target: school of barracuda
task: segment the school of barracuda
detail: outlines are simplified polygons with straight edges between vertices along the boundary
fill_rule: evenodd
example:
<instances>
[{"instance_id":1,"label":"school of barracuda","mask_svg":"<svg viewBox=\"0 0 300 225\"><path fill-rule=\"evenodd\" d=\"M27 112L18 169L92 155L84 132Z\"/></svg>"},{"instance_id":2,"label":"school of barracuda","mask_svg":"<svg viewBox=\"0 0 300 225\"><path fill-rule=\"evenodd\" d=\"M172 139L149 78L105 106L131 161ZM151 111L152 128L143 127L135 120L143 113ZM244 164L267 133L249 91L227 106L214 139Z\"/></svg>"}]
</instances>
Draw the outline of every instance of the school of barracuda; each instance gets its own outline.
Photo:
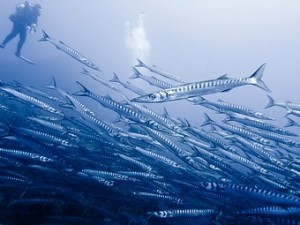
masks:
<instances>
[{"instance_id":1,"label":"school of barracuda","mask_svg":"<svg viewBox=\"0 0 300 225\"><path fill-rule=\"evenodd\" d=\"M300 224L300 141L297 133L291 131L290 127L300 127L299 123L287 115L300 116L300 104L289 102L277 102L268 94L269 103L265 107L285 107L287 124L283 128L274 124L275 118L243 106L221 100L213 101L208 100L202 95L224 92L243 85L253 85L269 91L261 79L265 64L247 78L229 78L225 75L214 80L186 83L179 77L155 66L148 65L138 59L132 78L141 78L159 90L151 94L129 82L122 82L114 72L112 80L107 80L84 69L82 73L89 79L94 79L100 87L104 85L121 98L106 96L91 91L85 84L77 81L78 91L71 94L66 90L61 89L53 76L50 84L44 87L30 87L17 82L0 81L0 113L1 117L0 128L0 225L29 224L101 224L109 225L162 224L178 225L187 224L285 224L289 225ZM158 113L139 103L174 101L189 101L201 114L202 125L196 126L185 118L175 118L165 109L165 113ZM116 115L118 123L103 120L101 115L103 107L110 110ZM88 108L84 102L88 98L98 106L99 111ZM223 121L213 120L215 112L225 115ZM153 76L142 75L140 68L151 71ZM137 97L130 100L124 93L131 92ZM169 83L160 79L159 76L169 79ZM202 112L204 106L211 114Z\"/></svg>"}]
</instances>

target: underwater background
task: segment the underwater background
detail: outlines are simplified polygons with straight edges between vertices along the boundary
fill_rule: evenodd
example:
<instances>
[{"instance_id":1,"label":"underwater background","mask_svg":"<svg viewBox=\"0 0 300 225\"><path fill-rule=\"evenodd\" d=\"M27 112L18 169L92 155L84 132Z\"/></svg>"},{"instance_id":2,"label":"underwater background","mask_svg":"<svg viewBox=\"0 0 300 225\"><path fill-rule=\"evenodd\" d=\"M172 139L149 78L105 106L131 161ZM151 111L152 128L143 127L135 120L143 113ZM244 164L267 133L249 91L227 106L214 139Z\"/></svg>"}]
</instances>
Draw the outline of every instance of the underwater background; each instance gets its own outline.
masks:
<instances>
[{"instance_id":1,"label":"underwater background","mask_svg":"<svg viewBox=\"0 0 300 225\"><path fill-rule=\"evenodd\" d=\"M57 1L42 0L30 2L41 4L42 10L36 33L28 34L22 53L36 64L31 65L14 56L18 38L13 39L0 53L1 128L0 153L0 224L300 224L300 207L299 110L299 43L300 38L299 1L255 1L197 1L193 0L163 1L123 1L71 0ZM129 82L149 94L164 88L149 83L142 79L132 79L134 68L148 77L153 77L175 86L180 84L142 67L135 67L138 63L137 58L149 66L155 65L189 83L216 79L225 74L231 78L242 78L251 76L262 64L266 63L262 79L271 92L267 92L252 85L245 85L225 92L202 96L209 102L194 103L186 99L159 103L142 103L135 107L130 100L139 95L117 82L111 82L115 73L122 83ZM93 70L48 42L38 42L43 36L43 30L54 40L61 41L96 64L102 71ZM10 32L12 25L8 18L20 1L1 0L0 41ZM250 112L259 112L274 120L261 120L259 126L239 121L240 117L233 113L237 106L241 109L239 115L248 116ZM230 110L209 103L219 100L233 104ZM225 128L226 124L238 127L236 133ZM145 106L154 113L148 114L137 106ZM283 104L279 107L270 105L270 99ZM115 90L103 84L103 80L119 90ZM45 87L52 84L52 90ZM259 136L252 135L261 132Z\"/></svg>"}]
</instances>

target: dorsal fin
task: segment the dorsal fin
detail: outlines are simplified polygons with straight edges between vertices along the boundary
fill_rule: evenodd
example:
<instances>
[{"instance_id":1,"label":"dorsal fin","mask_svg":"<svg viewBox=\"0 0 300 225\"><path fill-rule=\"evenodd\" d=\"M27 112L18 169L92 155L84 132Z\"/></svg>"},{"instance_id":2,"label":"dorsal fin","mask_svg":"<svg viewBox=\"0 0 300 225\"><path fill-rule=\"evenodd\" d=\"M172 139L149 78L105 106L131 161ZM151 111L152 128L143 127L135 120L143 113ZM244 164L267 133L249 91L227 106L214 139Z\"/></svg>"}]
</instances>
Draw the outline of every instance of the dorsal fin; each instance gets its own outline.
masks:
<instances>
[{"instance_id":1,"label":"dorsal fin","mask_svg":"<svg viewBox=\"0 0 300 225\"><path fill-rule=\"evenodd\" d=\"M83 67L81 68L83 69L82 73L88 75L90 74L88 70Z\"/></svg>"},{"instance_id":2,"label":"dorsal fin","mask_svg":"<svg viewBox=\"0 0 300 225\"><path fill-rule=\"evenodd\" d=\"M110 100L113 100L111 96L108 94L106 94L105 97L106 98Z\"/></svg>"},{"instance_id":3,"label":"dorsal fin","mask_svg":"<svg viewBox=\"0 0 300 225\"><path fill-rule=\"evenodd\" d=\"M225 74L221 76L216 79L229 79L227 75L228 74Z\"/></svg>"}]
</instances>

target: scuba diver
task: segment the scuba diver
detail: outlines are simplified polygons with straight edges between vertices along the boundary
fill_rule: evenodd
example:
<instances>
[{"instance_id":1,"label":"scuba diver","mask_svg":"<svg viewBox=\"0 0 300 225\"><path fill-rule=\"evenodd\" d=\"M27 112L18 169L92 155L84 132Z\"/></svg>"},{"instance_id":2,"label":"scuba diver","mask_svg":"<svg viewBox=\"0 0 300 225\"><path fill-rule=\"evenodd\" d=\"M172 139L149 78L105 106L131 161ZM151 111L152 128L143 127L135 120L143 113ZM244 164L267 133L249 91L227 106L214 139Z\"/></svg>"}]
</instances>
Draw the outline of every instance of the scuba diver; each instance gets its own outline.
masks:
<instances>
[{"instance_id":1,"label":"scuba diver","mask_svg":"<svg viewBox=\"0 0 300 225\"><path fill-rule=\"evenodd\" d=\"M13 25L12 31L9 33L0 46L1 48L5 48L6 44L19 34L19 41L17 45L17 49L15 53L16 56L25 59L25 58L21 56L21 50L26 40L28 30L31 33L36 32L36 28L38 20L38 18L41 14L41 6L38 4L33 5L28 1L26 1L23 3L18 4L16 8L16 12L14 14L10 15L9 19L12 21Z\"/></svg>"}]
</instances>

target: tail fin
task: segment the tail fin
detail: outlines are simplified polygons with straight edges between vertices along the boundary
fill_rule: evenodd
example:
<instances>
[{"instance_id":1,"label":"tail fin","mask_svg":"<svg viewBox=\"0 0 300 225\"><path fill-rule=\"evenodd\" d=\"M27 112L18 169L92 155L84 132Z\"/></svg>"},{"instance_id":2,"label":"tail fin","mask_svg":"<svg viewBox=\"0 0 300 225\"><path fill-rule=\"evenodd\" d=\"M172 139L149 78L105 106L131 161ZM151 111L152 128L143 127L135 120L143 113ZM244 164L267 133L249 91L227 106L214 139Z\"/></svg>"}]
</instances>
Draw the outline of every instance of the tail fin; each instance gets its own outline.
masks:
<instances>
[{"instance_id":1,"label":"tail fin","mask_svg":"<svg viewBox=\"0 0 300 225\"><path fill-rule=\"evenodd\" d=\"M273 98L268 95L268 99L269 101L267 105L266 104L265 109L275 106L275 102Z\"/></svg>"},{"instance_id":2,"label":"tail fin","mask_svg":"<svg viewBox=\"0 0 300 225\"><path fill-rule=\"evenodd\" d=\"M81 73L88 75L90 74L88 70L83 67L82 66L83 71Z\"/></svg>"},{"instance_id":3,"label":"tail fin","mask_svg":"<svg viewBox=\"0 0 300 225\"><path fill-rule=\"evenodd\" d=\"M50 83L50 84L46 86L46 88L53 89L57 89L56 81L54 76L53 75Z\"/></svg>"},{"instance_id":4,"label":"tail fin","mask_svg":"<svg viewBox=\"0 0 300 225\"><path fill-rule=\"evenodd\" d=\"M213 123L213 120L205 113L204 112L205 120L202 124L201 126L209 125L209 124Z\"/></svg>"},{"instance_id":5,"label":"tail fin","mask_svg":"<svg viewBox=\"0 0 300 225\"><path fill-rule=\"evenodd\" d=\"M281 117L283 118L288 116L293 113L292 112L291 110L287 110L286 113Z\"/></svg>"},{"instance_id":6,"label":"tail fin","mask_svg":"<svg viewBox=\"0 0 300 225\"><path fill-rule=\"evenodd\" d=\"M166 118L169 118L170 117L168 112L166 108L164 106L164 111L162 116Z\"/></svg>"},{"instance_id":7,"label":"tail fin","mask_svg":"<svg viewBox=\"0 0 300 225\"><path fill-rule=\"evenodd\" d=\"M287 123L284 127L299 126L300 126L300 124L288 117L285 118L288 120Z\"/></svg>"},{"instance_id":8,"label":"tail fin","mask_svg":"<svg viewBox=\"0 0 300 225\"><path fill-rule=\"evenodd\" d=\"M221 121L223 122L234 121L234 116L232 114L228 113L226 114L226 118Z\"/></svg>"},{"instance_id":9,"label":"tail fin","mask_svg":"<svg viewBox=\"0 0 300 225\"><path fill-rule=\"evenodd\" d=\"M285 108L286 106L286 112L283 117L286 117L294 112L293 111L286 103Z\"/></svg>"},{"instance_id":10,"label":"tail fin","mask_svg":"<svg viewBox=\"0 0 300 225\"><path fill-rule=\"evenodd\" d=\"M141 74L138 70L133 67L134 73L130 78L131 79L139 78Z\"/></svg>"},{"instance_id":11,"label":"tail fin","mask_svg":"<svg viewBox=\"0 0 300 225\"><path fill-rule=\"evenodd\" d=\"M120 83L120 81L118 77L115 72L113 73L114 77L110 80L108 80L112 82L116 82Z\"/></svg>"},{"instance_id":12,"label":"tail fin","mask_svg":"<svg viewBox=\"0 0 300 225\"><path fill-rule=\"evenodd\" d=\"M145 65L141 60L137 59L138 63L138 64L134 66L136 67L144 67Z\"/></svg>"},{"instance_id":13,"label":"tail fin","mask_svg":"<svg viewBox=\"0 0 300 225\"><path fill-rule=\"evenodd\" d=\"M261 79L263 75L263 71L264 71L266 65L265 63L261 65L249 78L250 79L252 84L259 87L268 92L271 92L269 88L266 85Z\"/></svg>"},{"instance_id":14,"label":"tail fin","mask_svg":"<svg viewBox=\"0 0 300 225\"><path fill-rule=\"evenodd\" d=\"M49 41L47 40L51 39L47 33L43 30L42 29L43 35L44 36L37 41Z\"/></svg>"},{"instance_id":15,"label":"tail fin","mask_svg":"<svg viewBox=\"0 0 300 225\"><path fill-rule=\"evenodd\" d=\"M65 98L66 102L67 103L61 104L60 105L61 107L70 108L75 108L76 107L70 98L66 95L62 96Z\"/></svg>"},{"instance_id":16,"label":"tail fin","mask_svg":"<svg viewBox=\"0 0 300 225\"><path fill-rule=\"evenodd\" d=\"M191 128L191 126L188 120L187 119L183 119L179 118L180 123L177 125L182 129L186 129Z\"/></svg>"},{"instance_id":17,"label":"tail fin","mask_svg":"<svg viewBox=\"0 0 300 225\"><path fill-rule=\"evenodd\" d=\"M77 96L89 96L89 95L91 92L82 84L78 81L75 82L78 83L80 86L82 90L74 93L73 94Z\"/></svg>"}]
</instances>

